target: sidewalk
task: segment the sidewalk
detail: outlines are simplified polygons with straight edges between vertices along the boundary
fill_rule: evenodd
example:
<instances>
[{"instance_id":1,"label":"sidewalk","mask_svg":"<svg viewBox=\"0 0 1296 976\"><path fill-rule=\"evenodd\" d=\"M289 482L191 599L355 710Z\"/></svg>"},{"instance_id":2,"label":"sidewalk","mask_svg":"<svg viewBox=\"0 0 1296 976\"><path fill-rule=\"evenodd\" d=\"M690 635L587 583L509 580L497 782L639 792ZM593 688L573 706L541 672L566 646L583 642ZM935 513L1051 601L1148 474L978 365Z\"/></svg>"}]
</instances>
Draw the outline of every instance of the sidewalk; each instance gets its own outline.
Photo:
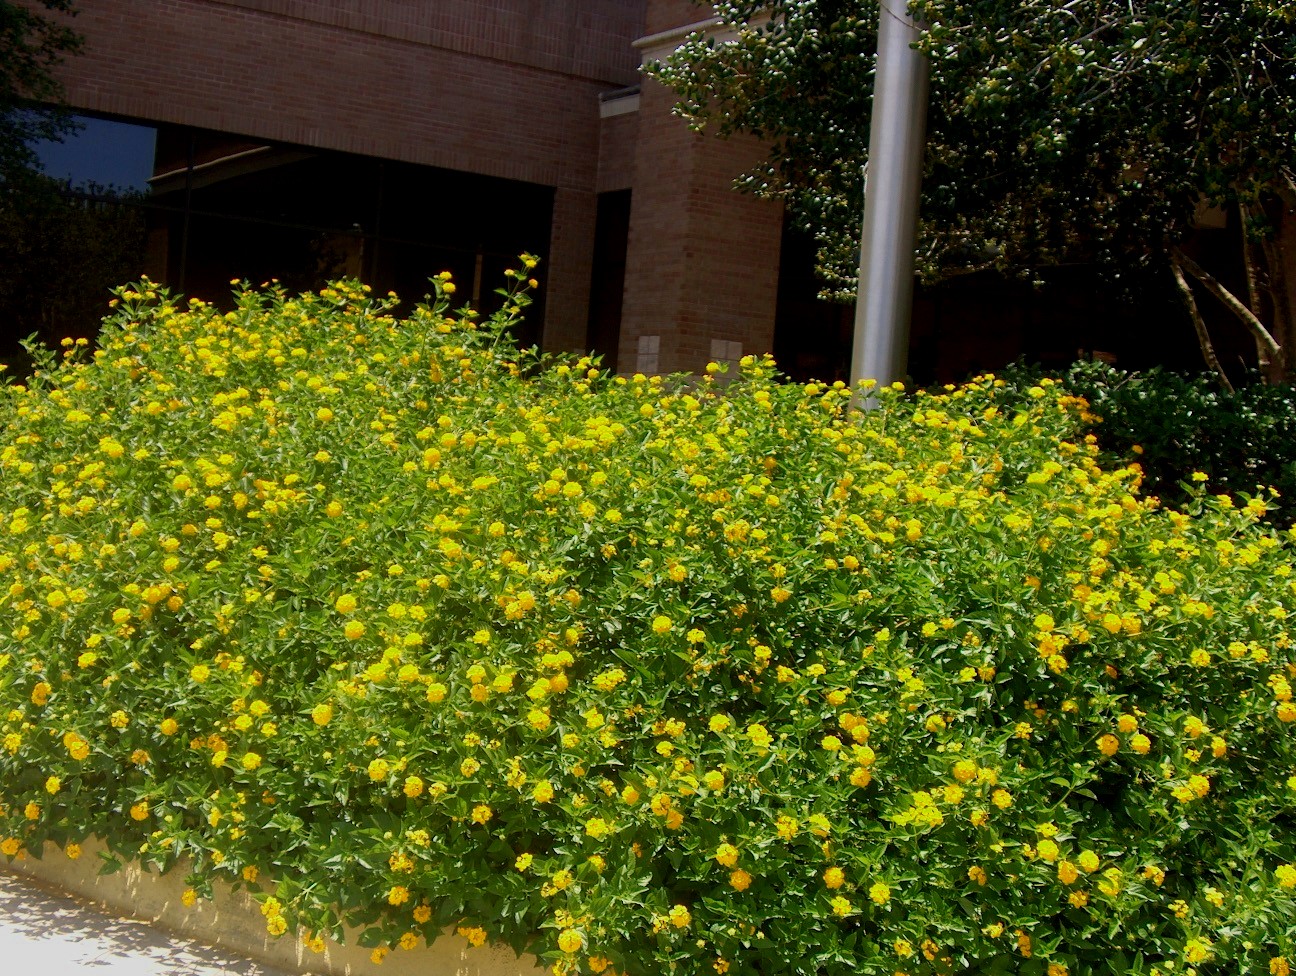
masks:
<instances>
[{"instance_id":1,"label":"sidewalk","mask_svg":"<svg viewBox=\"0 0 1296 976\"><path fill-rule=\"evenodd\" d=\"M289 976L285 971L270 968L207 945L177 937L145 922L112 916L86 903L42 888L32 880L0 870L0 971L13 976Z\"/></svg>"}]
</instances>

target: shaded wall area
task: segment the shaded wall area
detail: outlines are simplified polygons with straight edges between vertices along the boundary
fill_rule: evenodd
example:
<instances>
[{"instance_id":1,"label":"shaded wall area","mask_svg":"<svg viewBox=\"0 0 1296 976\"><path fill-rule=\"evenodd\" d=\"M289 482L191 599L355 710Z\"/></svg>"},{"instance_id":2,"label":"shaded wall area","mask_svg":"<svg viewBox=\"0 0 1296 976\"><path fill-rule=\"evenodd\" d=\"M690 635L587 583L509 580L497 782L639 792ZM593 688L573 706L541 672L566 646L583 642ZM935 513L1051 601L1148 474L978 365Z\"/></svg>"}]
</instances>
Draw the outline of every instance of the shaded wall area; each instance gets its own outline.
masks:
<instances>
[{"instance_id":1,"label":"shaded wall area","mask_svg":"<svg viewBox=\"0 0 1296 976\"><path fill-rule=\"evenodd\" d=\"M143 127L153 133L143 171L127 188L107 185L100 179L113 155L114 124L101 118L85 130L94 137L60 145L53 177L33 173L29 185L3 187L0 204L0 359L21 374L29 365L18 341L34 332L49 347L64 337L93 337L108 309L109 289L146 275L185 295L227 304L233 279L260 285L275 279L290 291L312 290L337 277L360 278L380 293L396 291L406 310L430 291L429 278L447 270L455 277L458 298L490 313L501 303L495 292L523 251L539 256L541 285L517 339L526 346L538 341L544 319L555 190L549 186L372 157L266 141L179 125L120 124L136 136Z\"/></svg>"},{"instance_id":2,"label":"shaded wall area","mask_svg":"<svg viewBox=\"0 0 1296 976\"><path fill-rule=\"evenodd\" d=\"M590 312L585 345L586 350L598 354L605 369L615 372L618 368L618 352L626 271L626 258L631 214L632 190L612 190L598 195L594 261L591 278Z\"/></svg>"},{"instance_id":3,"label":"shaded wall area","mask_svg":"<svg viewBox=\"0 0 1296 976\"><path fill-rule=\"evenodd\" d=\"M1118 282L1094 266L1074 265L1044 270L1034 282L986 272L957 276L934 285L915 287L908 371L914 382L921 385L955 383L980 372L993 371L1019 359L1060 370L1078 359L1099 358L1126 369L1144 369L1156 365L1187 372L1201 372L1205 367L1193 328L1168 270L1127 271ZM818 300L819 283L814 273L814 244L809 235L784 227L773 351L781 369L795 380L848 380L854 325L854 306ZM1237 294L1245 295L1239 233L1235 221L1219 227L1200 229L1188 249ZM1240 377L1254 361L1254 345L1242 326L1209 295L1197 296L1221 359L1231 375Z\"/></svg>"},{"instance_id":4,"label":"shaded wall area","mask_svg":"<svg viewBox=\"0 0 1296 976\"><path fill-rule=\"evenodd\" d=\"M39 348L56 349L63 338L90 339L97 335L100 320L108 310L109 288L139 278L145 264L148 220L135 192L93 187L74 193L66 181L31 171L0 182L0 363L8 367L5 375L20 379L30 372L34 360L22 343L30 337Z\"/></svg>"},{"instance_id":5,"label":"shaded wall area","mask_svg":"<svg viewBox=\"0 0 1296 976\"><path fill-rule=\"evenodd\" d=\"M209 131L162 125L159 129L157 174L151 182L151 259L163 280L188 294L215 301L227 292L231 278L259 283L276 278L290 290L311 289L334 277L358 277L379 292L395 291L407 304L429 292L428 278L449 270L459 289L457 296L489 312L499 306L494 290L505 283L504 273L524 251L547 257L554 189L528 183L356 155L271 143L253 143ZM519 337L534 342L543 313L542 304L529 315L534 335Z\"/></svg>"},{"instance_id":6,"label":"shaded wall area","mask_svg":"<svg viewBox=\"0 0 1296 976\"><path fill-rule=\"evenodd\" d=\"M374 0L362 4L333 0L116 0L109 4L80 4L75 26L87 39L82 52L58 71L70 104L82 111L241 135L270 144L317 148L552 188L551 235L547 242L545 308L531 310L547 349L577 349L586 336L600 138L599 95L637 82L639 57L632 43L643 28L647 0Z\"/></svg>"}]
</instances>

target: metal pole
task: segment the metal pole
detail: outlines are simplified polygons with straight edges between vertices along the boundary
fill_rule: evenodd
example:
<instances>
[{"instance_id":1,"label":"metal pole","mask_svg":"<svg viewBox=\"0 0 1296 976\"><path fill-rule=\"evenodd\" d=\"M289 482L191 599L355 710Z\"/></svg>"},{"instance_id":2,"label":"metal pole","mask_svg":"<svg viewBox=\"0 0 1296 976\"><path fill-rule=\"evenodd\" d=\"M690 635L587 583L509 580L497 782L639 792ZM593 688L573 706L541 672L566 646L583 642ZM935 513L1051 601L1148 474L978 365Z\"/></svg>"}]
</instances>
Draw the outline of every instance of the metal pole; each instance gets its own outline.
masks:
<instances>
[{"instance_id":1,"label":"metal pole","mask_svg":"<svg viewBox=\"0 0 1296 976\"><path fill-rule=\"evenodd\" d=\"M880 0L878 46L861 243L861 257L851 369L852 384L868 378L886 384L901 378L906 372L916 236L928 89L928 63L912 46L921 36L922 28L908 15L907 0Z\"/></svg>"}]
</instances>

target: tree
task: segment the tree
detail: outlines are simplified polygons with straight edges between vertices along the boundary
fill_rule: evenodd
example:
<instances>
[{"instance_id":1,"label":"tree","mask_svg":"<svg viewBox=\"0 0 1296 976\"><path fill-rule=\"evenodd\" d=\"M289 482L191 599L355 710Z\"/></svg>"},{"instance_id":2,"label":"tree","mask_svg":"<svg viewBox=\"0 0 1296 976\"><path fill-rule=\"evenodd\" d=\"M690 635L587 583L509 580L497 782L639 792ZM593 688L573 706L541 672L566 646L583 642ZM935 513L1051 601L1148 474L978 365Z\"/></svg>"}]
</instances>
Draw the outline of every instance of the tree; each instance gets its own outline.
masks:
<instances>
[{"instance_id":1,"label":"tree","mask_svg":"<svg viewBox=\"0 0 1296 976\"><path fill-rule=\"evenodd\" d=\"M10 365L9 375L23 376L29 364L17 340L32 335L48 347L55 348L64 337L93 339L106 312L111 288L138 277L146 248L146 229L141 194L91 185L75 192L64 182L30 170L14 172L0 189L0 337L0 361Z\"/></svg>"},{"instance_id":2,"label":"tree","mask_svg":"<svg viewBox=\"0 0 1296 976\"><path fill-rule=\"evenodd\" d=\"M67 25L65 17L75 15L72 0L34 0L24 3L0 0L0 359L21 376L29 364L17 340L32 334L51 347L64 337L91 337L104 313L109 288L137 274L144 247L144 216L132 194L91 186L78 191L41 173L34 143L59 139L77 129L77 124L60 104L64 92L53 72L64 56L78 51L82 38Z\"/></svg>"},{"instance_id":3,"label":"tree","mask_svg":"<svg viewBox=\"0 0 1296 976\"><path fill-rule=\"evenodd\" d=\"M65 112L34 107L56 104L62 100L62 89L53 72L64 56L79 50L81 38L64 22L50 14L74 14L72 0L43 0L29 4L0 0L0 181L7 181L16 171L37 168L37 160L31 144L37 141L55 139L75 129L75 124Z\"/></svg>"},{"instance_id":4,"label":"tree","mask_svg":"<svg viewBox=\"0 0 1296 976\"><path fill-rule=\"evenodd\" d=\"M1286 280L1284 266L1296 253L1291 213L1296 210L1296 5L1286 0L917 0L910 9L930 27L919 47L931 62L931 94L917 265L925 280L987 267L1024 275L1064 261L1094 261L1118 278L1135 268L1163 267L1172 273L1191 314L1207 361L1224 379L1201 317L1193 284L1221 301L1256 338L1259 364L1270 379L1282 379L1296 359L1296 282ZM874 0L730 0L715 5L732 41L696 35L651 71L680 95L677 110L695 126L713 125L721 134L748 131L770 141L770 158L739 181L744 189L785 200L792 214L820 242L819 267L830 294L853 295L871 103L878 6ZM1243 218L1247 295L1235 296L1184 250L1201 206L1229 207Z\"/></svg>"}]
</instances>

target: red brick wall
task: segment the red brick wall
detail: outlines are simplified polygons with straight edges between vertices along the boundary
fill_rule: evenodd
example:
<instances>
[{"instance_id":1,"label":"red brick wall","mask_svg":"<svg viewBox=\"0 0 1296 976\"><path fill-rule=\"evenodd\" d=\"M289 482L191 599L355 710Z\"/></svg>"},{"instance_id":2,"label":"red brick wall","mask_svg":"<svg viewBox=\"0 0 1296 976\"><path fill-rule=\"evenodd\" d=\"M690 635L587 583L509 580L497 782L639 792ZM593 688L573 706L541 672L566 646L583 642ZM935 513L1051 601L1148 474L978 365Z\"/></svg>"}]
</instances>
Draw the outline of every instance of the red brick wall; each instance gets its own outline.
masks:
<instances>
[{"instance_id":1,"label":"red brick wall","mask_svg":"<svg viewBox=\"0 0 1296 976\"><path fill-rule=\"evenodd\" d=\"M630 112L602 119L600 127L599 155L596 188L599 193L632 187L635 173L635 150L638 131L639 112Z\"/></svg>"},{"instance_id":2,"label":"red brick wall","mask_svg":"<svg viewBox=\"0 0 1296 976\"><path fill-rule=\"evenodd\" d=\"M772 346L781 208L731 191L730 180L763 151L751 141L721 141L693 134L669 112L673 96L654 83L645 84L639 112L600 120L598 94L636 82L638 57L667 51L635 51L632 40L711 17L710 5L676 0L372 0L115 0L110 4L84 4L75 24L88 38L84 54L68 61L63 73L70 103L81 109L222 131L241 136L359 153L552 186L556 191L543 342L547 349L579 349L585 340L597 192L633 186L621 368L634 369L639 334L661 336L660 370L699 369L711 356L712 339L741 341L744 352L764 352Z\"/></svg>"},{"instance_id":3,"label":"red brick wall","mask_svg":"<svg viewBox=\"0 0 1296 976\"><path fill-rule=\"evenodd\" d=\"M733 191L732 179L765 154L765 147L750 139L721 140L692 132L670 112L674 95L655 82L645 82L641 98L621 340L618 355L618 368L629 373L637 368L639 336L660 336L657 372L698 371L712 358L711 340L740 341L744 355L772 350L782 216L782 206Z\"/></svg>"},{"instance_id":4,"label":"red brick wall","mask_svg":"<svg viewBox=\"0 0 1296 976\"><path fill-rule=\"evenodd\" d=\"M597 159L598 93L634 80L624 49L614 60L607 34L579 29L579 11L605 7L632 13L635 4L567 4L541 0L542 7L569 8L566 57L558 58L559 39L542 35L535 48L523 48L532 3L508 2L369 3L366 16L346 14L341 3L285 0L116 0L111 4L85 5L75 23L88 39L83 55L68 60L62 73L70 103L77 108L215 129L244 135L392 158L550 185L592 187ZM529 63L510 63L467 50L472 28L467 10L479 7L479 51L526 54ZM436 47L410 36L445 37L459 46ZM576 73L583 66L605 68L612 77L600 78Z\"/></svg>"},{"instance_id":5,"label":"red brick wall","mask_svg":"<svg viewBox=\"0 0 1296 976\"><path fill-rule=\"evenodd\" d=\"M584 352L587 338L591 273L593 260L597 199L593 192L560 187L555 194L549 264L547 271L546 318L541 345L546 352Z\"/></svg>"},{"instance_id":6,"label":"red brick wall","mask_svg":"<svg viewBox=\"0 0 1296 976\"><path fill-rule=\"evenodd\" d=\"M622 372L634 372L637 358L637 342L639 335L656 335L672 328L679 309L684 286L683 239L688 230L687 211L679 197L680 189L691 184L694 137L679 120L662 111L662 102L669 103L670 96L659 84L646 80L641 97L636 145L636 176L631 198L631 214L618 367Z\"/></svg>"},{"instance_id":7,"label":"red brick wall","mask_svg":"<svg viewBox=\"0 0 1296 976\"><path fill-rule=\"evenodd\" d=\"M636 36L643 23L643 0L437 0L367 0L361 4L351 0L221 0L225 5L259 11L289 19L315 23L608 82L609 87L634 84L638 62L627 41Z\"/></svg>"},{"instance_id":8,"label":"red brick wall","mask_svg":"<svg viewBox=\"0 0 1296 976\"><path fill-rule=\"evenodd\" d=\"M631 43L642 28L645 0L375 0L361 4L341 0L117 0L82 6L74 24L86 37L85 49L62 69L69 104L83 110L204 128L250 137L388 158L552 186L557 194L545 323L557 347L568 348L585 329L594 220L593 197L599 157L599 93L635 83L639 58Z\"/></svg>"},{"instance_id":9,"label":"red brick wall","mask_svg":"<svg viewBox=\"0 0 1296 976\"><path fill-rule=\"evenodd\" d=\"M711 4L705 0L649 0L644 34L651 35L674 28L704 21L714 16L714 11Z\"/></svg>"}]
</instances>

